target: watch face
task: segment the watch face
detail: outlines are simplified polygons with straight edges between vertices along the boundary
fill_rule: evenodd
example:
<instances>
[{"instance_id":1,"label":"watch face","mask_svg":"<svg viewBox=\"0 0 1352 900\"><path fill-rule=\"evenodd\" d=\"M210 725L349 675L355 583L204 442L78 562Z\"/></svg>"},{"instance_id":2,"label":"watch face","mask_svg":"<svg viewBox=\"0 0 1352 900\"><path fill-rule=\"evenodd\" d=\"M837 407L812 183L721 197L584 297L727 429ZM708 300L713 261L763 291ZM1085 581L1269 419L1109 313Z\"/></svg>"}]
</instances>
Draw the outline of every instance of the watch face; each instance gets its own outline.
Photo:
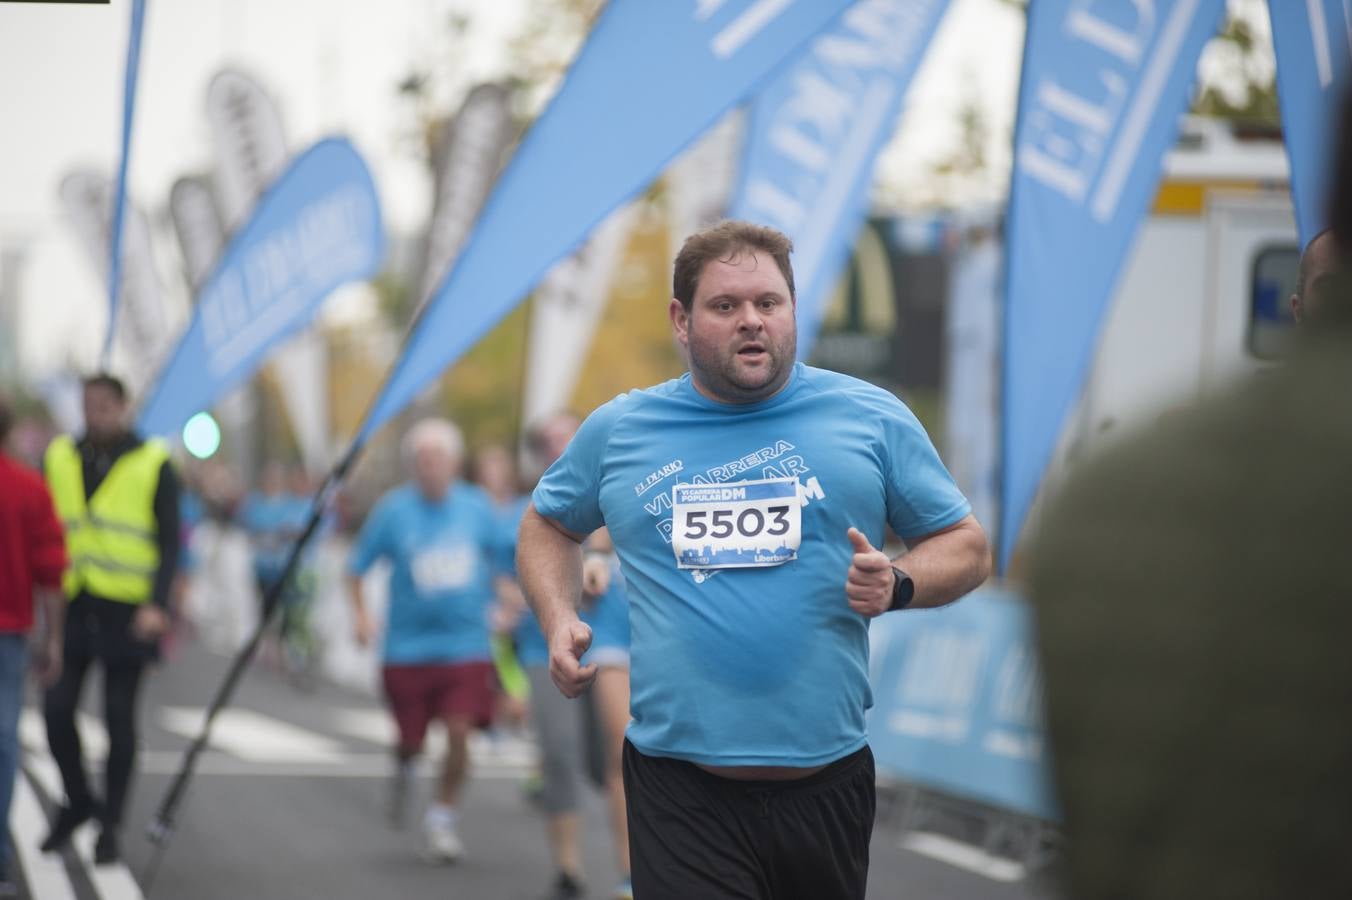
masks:
<instances>
[{"instance_id":1,"label":"watch face","mask_svg":"<svg viewBox=\"0 0 1352 900\"><path fill-rule=\"evenodd\" d=\"M903 608L909 604L913 597L914 589L914 584L911 578L904 572L895 566L891 567L894 573L894 583L890 610L895 610Z\"/></svg>"}]
</instances>

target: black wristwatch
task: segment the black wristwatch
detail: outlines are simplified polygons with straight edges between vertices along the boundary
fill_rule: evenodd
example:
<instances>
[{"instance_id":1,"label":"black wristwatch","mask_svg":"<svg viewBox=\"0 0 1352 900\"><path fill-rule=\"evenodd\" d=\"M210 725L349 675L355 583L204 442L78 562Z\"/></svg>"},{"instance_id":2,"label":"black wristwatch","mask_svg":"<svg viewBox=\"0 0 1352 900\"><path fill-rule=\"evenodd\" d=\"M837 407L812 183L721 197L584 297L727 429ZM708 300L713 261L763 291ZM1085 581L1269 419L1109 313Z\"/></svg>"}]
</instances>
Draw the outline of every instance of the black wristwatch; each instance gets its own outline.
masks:
<instances>
[{"instance_id":1,"label":"black wristwatch","mask_svg":"<svg viewBox=\"0 0 1352 900\"><path fill-rule=\"evenodd\" d=\"M896 566L892 566L894 577L891 602L888 611L895 611L905 609L913 599L914 593L914 583L910 576Z\"/></svg>"}]
</instances>

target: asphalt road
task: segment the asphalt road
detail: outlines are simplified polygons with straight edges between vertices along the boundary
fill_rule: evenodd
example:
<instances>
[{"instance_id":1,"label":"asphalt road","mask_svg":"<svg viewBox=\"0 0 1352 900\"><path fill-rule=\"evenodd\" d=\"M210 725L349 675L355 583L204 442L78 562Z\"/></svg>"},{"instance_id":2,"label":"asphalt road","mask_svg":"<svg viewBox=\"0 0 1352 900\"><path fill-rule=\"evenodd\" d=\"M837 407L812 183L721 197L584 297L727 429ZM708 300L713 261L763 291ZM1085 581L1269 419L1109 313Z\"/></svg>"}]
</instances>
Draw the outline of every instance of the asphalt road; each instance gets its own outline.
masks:
<instances>
[{"instance_id":1,"label":"asphalt road","mask_svg":"<svg viewBox=\"0 0 1352 900\"><path fill-rule=\"evenodd\" d=\"M541 820L523 796L522 784L532 765L528 742L476 740L474 776L463 805L461 830L468 856L456 866L435 866L422 860L418 829L393 830L384 814L390 726L373 696L329 686L302 692L271 671L250 670L204 756L152 880L154 848L143 835L228 664L225 658L189 644L149 680L141 712L140 771L123 840L126 865L94 868L89 859L95 832L87 826L65 857L43 857L35 851L59 785L36 712L27 710L21 734L27 750L10 823L26 895L42 900L225 900L290 900L388 897L529 900L542 896L552 877ZM870 900L1047 900L1045 891L1013 867L942 836L909 834L906 850L896 829L883 823L875 832L869 895ZM617 878L601 798L593 794L585 804L585 860L591 897L606 897ZM96 718L91 714L82 724L88 753L103 752ZM97 712L98 685L87 687L87 709Z\"/></svg>"}]
</instances>

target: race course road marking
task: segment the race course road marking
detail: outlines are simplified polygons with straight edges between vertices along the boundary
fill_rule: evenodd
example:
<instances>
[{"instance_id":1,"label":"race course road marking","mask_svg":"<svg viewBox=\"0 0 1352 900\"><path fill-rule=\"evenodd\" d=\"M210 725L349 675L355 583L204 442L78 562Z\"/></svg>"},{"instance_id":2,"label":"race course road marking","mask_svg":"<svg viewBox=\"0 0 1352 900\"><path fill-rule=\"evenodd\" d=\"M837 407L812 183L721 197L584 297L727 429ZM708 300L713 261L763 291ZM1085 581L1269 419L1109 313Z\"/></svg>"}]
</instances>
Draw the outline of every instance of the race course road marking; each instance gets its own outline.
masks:
<instances>
[{"instance_id":1,"label":"race course road marking","mask_svg":"<svg viewBox=\"0 0 1352 900\"><path fill-rule=\"evenodd\" d=\"M48 821L36 794L25 775L21 772L16 776L10 819L10 828L13 839L13 850L28 886L30 895L41 900L74 900L75 894L61 856L57 854L42 854L37 847L38 836L46 833Z\"/></svg>"},{"instance_id":2,"label":"race course road marking","mask_svg":"<svg viewBox=\"0 0 1352 900\"><path fill-rule=\"evenodd\" d=\"M538 763L538 750L531 742L512 736L495 739L480 731L470 734L469 745L471 763L477 772L483 769L495 770L530 769ZM367 708L342 708L337 711L336 730L347 736L382 747L393 747L397 738L397 729L389 714L383 710ZM434 726L428 732L423 755L437 760L444 755L446 746L444 729Z\"/></svg>"},{"instance_id":3,"label":"race course road marking","mask_svg":"<svg viewBox=\"0 0 1352 900\"><path fill-rule=\"evenodd\" d=\"M97 825L84 825L76 834L73 841L77 856L100 900L144 900L144 895L124 862L101 866L94 866L92 861ZM63 794L59 771L51 758L44 753L32 752L24 761L24 767L43 794L49 798L60 798ZM47 818L38 807L39 820L34 827L22 833L26 835L44 834L48 826ZM60 856L35 853L40 861L51 860L65 872ZM46 900L48 895L34 888L31 893L38 900ZM25 874L30 872L30 861L25 857L23 863ZM17 781L26 784L26 778Z\"/></svg>"},{"instance_id":4,"label":"race course road marking","mask_svg":"<svg viewBox=\"0 0 1352 900\"><path fill-rule=\"evenodd\" d=\"M993 856L976 847L940 835L924 832L912 832L899 839L899 847L974 873L996 881L1012 883L1023 880L1027 873L1025 866L1015 861Z\"/></svg>"},{"instance_id":5,"label":"race course road marking","mask_svg":"<svg viewBox=\"0 0 1352 900\"><path fill-rule=\"evenodd\" d=\"M280 720L244 709L225 709L216 717L208 745L244 760L260 762L325 763L331 764L343 761L345 755L342 745L335 740ZM159 713L159 722L167 730L184 737L196 738L201 730L205 715L205 709L186 707L163 707Z\"/></svg>"},{"instance_id":6,"label":"race course road marking","mask_svg":"<svg viewBox=\"0 0 1352 900\"><path fill-rule=\"evenodd\" d=\"M77 727L83 752L88 759L100 759L106 757L108 750L108 744L105 730L102 723L95 717L81 710L77 712ZM21 745L33 752L45 752L47 747L46 730L45 722L41 710L33 707L25 707L21 713L19 731Z\"/></svg>"}]
</instances>

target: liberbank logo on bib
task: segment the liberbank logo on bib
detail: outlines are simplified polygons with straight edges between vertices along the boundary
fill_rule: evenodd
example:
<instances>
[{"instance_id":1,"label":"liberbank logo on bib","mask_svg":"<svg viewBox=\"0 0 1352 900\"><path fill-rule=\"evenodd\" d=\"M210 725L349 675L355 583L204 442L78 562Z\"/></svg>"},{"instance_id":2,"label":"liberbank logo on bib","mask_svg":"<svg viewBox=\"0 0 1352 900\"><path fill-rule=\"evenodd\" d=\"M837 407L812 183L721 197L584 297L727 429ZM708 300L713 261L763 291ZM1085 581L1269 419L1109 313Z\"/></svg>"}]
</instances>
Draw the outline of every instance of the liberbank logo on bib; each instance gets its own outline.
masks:
<instances>
[{"instance_id":1,"label":"liberbank logo on bib","mask_svg":"<svg viewBox=\"0 0 1352 900\"><path fill-rule=\"evenodd\" d=\"M796 558L801 539L801 506L798 479L794 477L740 482L726 485L684 484L672 488L673 527L672 544L678 567L703 569L763 567L780 565Z\"/></svg>"}]
</instances>

